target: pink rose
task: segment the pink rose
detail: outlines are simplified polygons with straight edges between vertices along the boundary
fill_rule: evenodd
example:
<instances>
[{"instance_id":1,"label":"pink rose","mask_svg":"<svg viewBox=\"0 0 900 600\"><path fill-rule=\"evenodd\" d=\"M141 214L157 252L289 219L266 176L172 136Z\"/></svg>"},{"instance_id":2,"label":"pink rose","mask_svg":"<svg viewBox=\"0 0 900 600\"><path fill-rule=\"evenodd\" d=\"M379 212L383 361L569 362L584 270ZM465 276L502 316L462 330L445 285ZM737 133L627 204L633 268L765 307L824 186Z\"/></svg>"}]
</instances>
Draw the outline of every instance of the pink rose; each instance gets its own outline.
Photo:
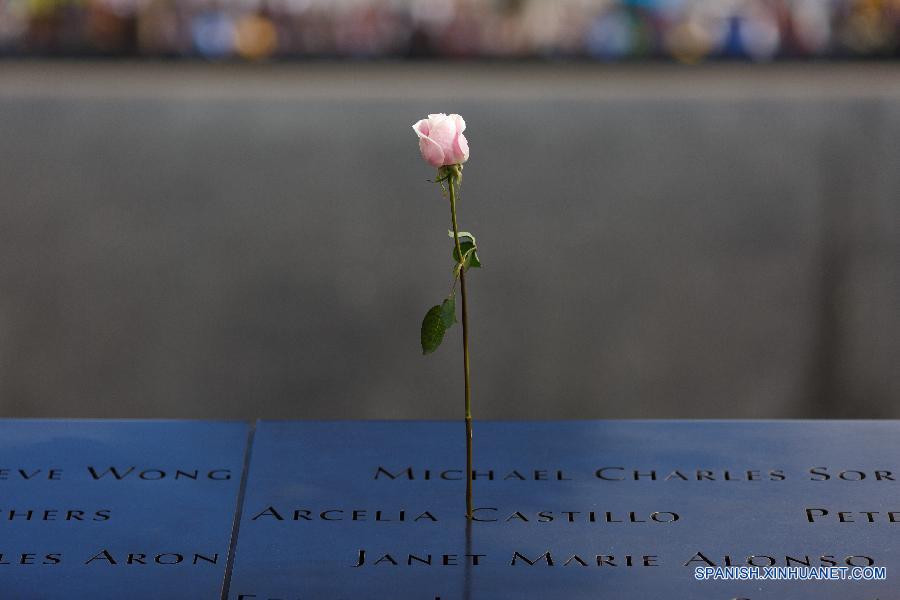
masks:
<instances>
[{"instance_id":1,"label":"pink rose","mask_svg":"<svg viewBox=\"0 0 900 600\"><path fill-rule=\"evenodd\" d=\"M469 157L469 150L467 141L463 133L465 129L465 122L459 114L440 114L430 114L427 119L422 119L412 126L419 139L419 144L421 153L426 162L437 168L444 166L465 163Z\"/></svg>"}]
</instances>

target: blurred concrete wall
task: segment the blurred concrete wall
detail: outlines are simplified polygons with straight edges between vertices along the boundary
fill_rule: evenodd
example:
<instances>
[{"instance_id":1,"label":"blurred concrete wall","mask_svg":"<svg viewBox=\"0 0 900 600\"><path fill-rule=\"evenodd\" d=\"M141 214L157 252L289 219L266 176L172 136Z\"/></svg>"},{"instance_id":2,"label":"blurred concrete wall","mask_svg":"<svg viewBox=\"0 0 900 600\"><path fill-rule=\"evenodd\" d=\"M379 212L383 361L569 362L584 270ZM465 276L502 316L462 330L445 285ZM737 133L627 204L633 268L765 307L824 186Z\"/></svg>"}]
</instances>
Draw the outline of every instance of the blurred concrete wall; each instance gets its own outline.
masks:
<instances>
[{"instance_id":1,"label":"blurred concrete wall","mask_svg":"<svg viewBox=\"0 0 900 600\"><path fill-rule=\"evenodd\" d=\"M471 274L475 418L715 417L900 417L900 68L872 66L629 70L563 66L290 65L249 68L221 66L7 63L0 66L0 407L3 416L379 418L455 418L462 410L460 331L453 331L436 355L421 357L417 339L421 317L450 287L448 208L419 157L410 123L432 111L458 112L466 116L472 153L462 192L460 226L477 234L485 269Z\"/></svg>"}]
</instances>

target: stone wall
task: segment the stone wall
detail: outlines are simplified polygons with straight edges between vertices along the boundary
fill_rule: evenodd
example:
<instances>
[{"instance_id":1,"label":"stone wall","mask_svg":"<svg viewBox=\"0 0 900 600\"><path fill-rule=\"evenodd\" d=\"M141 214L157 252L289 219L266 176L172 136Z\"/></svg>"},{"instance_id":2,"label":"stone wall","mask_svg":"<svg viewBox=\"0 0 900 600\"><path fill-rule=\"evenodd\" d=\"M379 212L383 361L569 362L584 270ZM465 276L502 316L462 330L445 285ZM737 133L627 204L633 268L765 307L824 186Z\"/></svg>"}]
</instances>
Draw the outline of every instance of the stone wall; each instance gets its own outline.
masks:
<instances>
[{"instance_id":1,"label":"stone wall","mask_svg":"<svg viewBox=\"0 0 900 600\"><path fill-rule=\"evenodd\" d=\"M421 356L417 341L421 317L450 287L449 213L418 154L410 123L431 111L459 112L466 117L472 153L461 194L461 228L476 232L485 269L470 276L475 418L738 417L900 417L900 69L889 66L605 70L588 66L288 65L248 68L188 65L6 63L0 67L0 406L3 416L379 418L456 418L463 414L459 330L435 355Z\"/></svg>"}]
</instances>

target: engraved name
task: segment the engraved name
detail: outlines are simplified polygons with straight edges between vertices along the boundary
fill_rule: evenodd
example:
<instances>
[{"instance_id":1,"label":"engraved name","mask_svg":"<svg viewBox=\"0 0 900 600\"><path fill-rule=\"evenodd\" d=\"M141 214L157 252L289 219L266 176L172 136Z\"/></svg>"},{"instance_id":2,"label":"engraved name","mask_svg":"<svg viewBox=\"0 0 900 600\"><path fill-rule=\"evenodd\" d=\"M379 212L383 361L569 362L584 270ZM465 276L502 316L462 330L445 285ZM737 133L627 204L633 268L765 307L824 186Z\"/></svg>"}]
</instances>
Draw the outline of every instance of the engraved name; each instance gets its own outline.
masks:
<instances>
[{"instance_id":1,"label":"engraved name","mask_svg":"<svg viewBox=\"0 0 900 600\"><path fill-rule=\"evenodd\" d=\"M887 523L900 524L900 510L896 511L835 511L831 509L823 508L806 508L805 511L806 520L810 523L820 523L824 522L839 523Z\"/></svg>"},{"instance_id":2,"label":"engraved name","mask_svg":"<svg viewBox=\"0 0 900 600\"><path fill-rule=\"evenodd\" d=\"M544 510L535 512L516 510L505 510L495 507L474 507L471 521L482 523L515 523L631 523L635 524L648 523L664 524L678 522L682 517L674 511L654 511L647 513L635 511L606 511ZM434 510L384 510L332 508L323 510L277 508L273 506L268 506L253 515L249 520L256 521L351 521L397 523L436 522L440 520Z\"/></svg>"},{"instance_id":3,"label":"engraved name","mask_svg":"<svg viewBox=\"0 0 900 600\"><path fill-rule=\"evenodd\" d=\"M0 509L0 519L10 521L67 521L71 522L78 521L108 521L111 517L111 509L100 509L91 511L68 509Z\"/></svg>"},{"instance_id":4,"label":"engraved name","mask_svg":"<svg viewBox=\"0 0 900 600\"><path fill-rule=\"evenodd\" d=\"M744 566L769 567L778 565L789 566L821 566L830 567L842 565L863 567L876 565L875 558L865 555L840 556L833 554L795 554L763 553L737 557L729 555L717 556L710 552L698 551L688 559L677 561L684 567L709 566ZM505 557L502 564L512 567L587 567L636 568L660 566L662 560L657 554L612 554L560 552L556 551L530 552L515 550ZM479 566L491 562L489 555L470 553L464 554L428 551L409 552L383 551L374 552L362 547L348 566L353 568L372 567L426 567Z\"/></svg>"},{"instance_id":5,"label":"engraved name","mask_svg":"<svg viewBox=\"0 0 900 600\"><path fill-rule=\"evenodd\" d=\"M487 469L472 469L471 476L473 480L492 481L569 481L586 478L612 482L630 481L743 482L785 481L790 477L785 469L721 469L687 468L668 469L654 468L639 468L620 466L602 466L588 473L577 473L561 469L515 469L509 470ZM388 467L381 465L374 468L372 479L378 481L460 481L465 479L465 471L461 469L419 468L411 466ZM894 470L886 469L863 470L855 469L839 469L817 466L804 471L799 478L811 481L831 481L850 482L863 481L896 482L898 478Z\"/></svg>"},{"instance_id":6,"label":"engraved name","mask_svg":"<svg viewBox=\"0 0 900 600\"><path fill-rule=\"evenodd\" d=\"M169 480L200 480L227 481L232 479L232 469L184 469L140 468L136 466L87 466L85 471L90 480L115 480L138 479L146 481ZM26 481L39 480L62 481L64 472L61 468L0 468L0 481L10 481L19 480Z\"/></svg>"},{"instance_id":7,"label":"engraved name","mask_svg":"<svg viewBox=\"0 0 900 600\"><path fill-rule=\"evenodd\" d=\"M215 565L219 563L220 557L219 553L181 552L141 552L115 553L107 549L101 549L90 556L80 558L77 562L84 565L117 566L144 565L160 565L164 566L179 565ZM56 565L65 563L62 552L22 552L10 554L0 552L0 565Z\"/></svg>"}]
</instances>

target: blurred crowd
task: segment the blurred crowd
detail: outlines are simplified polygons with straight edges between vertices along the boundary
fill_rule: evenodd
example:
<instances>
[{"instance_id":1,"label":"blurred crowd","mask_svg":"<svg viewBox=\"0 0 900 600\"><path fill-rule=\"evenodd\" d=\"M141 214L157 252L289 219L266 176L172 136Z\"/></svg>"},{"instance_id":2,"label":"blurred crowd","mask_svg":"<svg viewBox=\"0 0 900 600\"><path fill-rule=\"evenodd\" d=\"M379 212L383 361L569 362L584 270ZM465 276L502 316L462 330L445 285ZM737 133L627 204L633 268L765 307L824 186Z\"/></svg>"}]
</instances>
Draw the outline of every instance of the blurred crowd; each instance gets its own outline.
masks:
<instances>
[{"instance_id":1,"label":"blurred crowd","mask_svg":"<svg viewBox=\"0 0 900 600\"><path fill-rule=\"evenodd\" d=\"M0 55L9 56L195 57L250 60L305 57L389 58L424 57L463 58L580 58L610 61L641 59L663 59L690 63L716 59L769 60L861 57L890 58L900 56L900 0L0 0Z\"/></svg>"}]
</instances>

